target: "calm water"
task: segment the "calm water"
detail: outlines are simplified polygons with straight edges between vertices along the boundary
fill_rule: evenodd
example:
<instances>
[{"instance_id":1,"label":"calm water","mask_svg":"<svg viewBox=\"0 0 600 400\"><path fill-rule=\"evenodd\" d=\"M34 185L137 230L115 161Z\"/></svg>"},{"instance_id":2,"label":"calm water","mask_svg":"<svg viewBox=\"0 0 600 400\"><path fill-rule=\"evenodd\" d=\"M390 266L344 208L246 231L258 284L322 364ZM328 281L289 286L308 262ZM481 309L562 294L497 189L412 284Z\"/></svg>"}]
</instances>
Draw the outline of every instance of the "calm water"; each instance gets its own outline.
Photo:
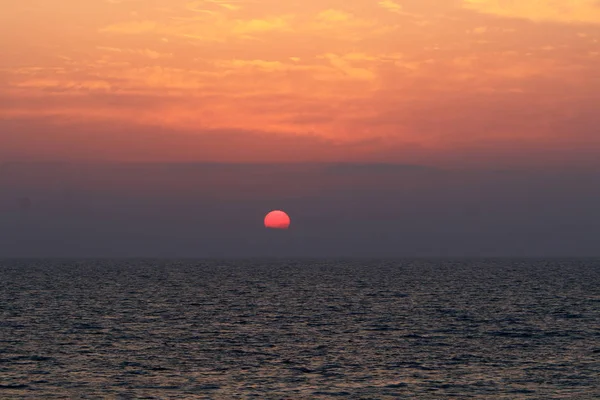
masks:
<instances>
[{"instance_id":1,"label":"calm water","mask_svg":"<svg viewBox=\"0 0 600 400\"><path fill-rule=\"evenodd\" d=\"M86 398L311 399L328 398L375 399L415 398L424 399L600 399L600 260L503 260L307 261L154 261L150 260L38 261L0 261L0 398Z\"/></svg>"}]
</instances>

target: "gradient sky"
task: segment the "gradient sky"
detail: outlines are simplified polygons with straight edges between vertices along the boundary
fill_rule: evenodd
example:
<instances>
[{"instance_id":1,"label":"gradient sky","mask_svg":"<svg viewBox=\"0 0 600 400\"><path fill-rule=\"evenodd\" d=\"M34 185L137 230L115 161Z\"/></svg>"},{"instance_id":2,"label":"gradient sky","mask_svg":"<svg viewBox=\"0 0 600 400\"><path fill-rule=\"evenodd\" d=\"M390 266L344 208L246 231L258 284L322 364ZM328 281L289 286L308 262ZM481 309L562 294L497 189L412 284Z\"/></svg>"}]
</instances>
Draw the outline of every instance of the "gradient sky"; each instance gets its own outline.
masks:
<instances>
[{"instance_id":1,"label":"gradient sky","mask_svg":"<svg viewBox=\"0 0 600 400\"><path fill-rule=\"evenodd\" d=\"M0 159L7 161L136 161L303 162L307 161L392 162L447 166L476 166L595 167L600 165L600 112L600 3L596 0L289 0L58 0L7 0L0 16Z\"/></svg>"},{"instance_id":2,"label":"gradient sky","mask_svg":"<svg viewBox=\"0 0 600 400\"><path fill-rule=\"evenodd\" d=\"M423 255L518 255L545 256L600 255L600 2L596 0L117 0L7 0L0 16L0 256L76 256ZM273 233L263 228L263 216L274 208L290 213L292 230Z\"/></svg>"}]
</instances>

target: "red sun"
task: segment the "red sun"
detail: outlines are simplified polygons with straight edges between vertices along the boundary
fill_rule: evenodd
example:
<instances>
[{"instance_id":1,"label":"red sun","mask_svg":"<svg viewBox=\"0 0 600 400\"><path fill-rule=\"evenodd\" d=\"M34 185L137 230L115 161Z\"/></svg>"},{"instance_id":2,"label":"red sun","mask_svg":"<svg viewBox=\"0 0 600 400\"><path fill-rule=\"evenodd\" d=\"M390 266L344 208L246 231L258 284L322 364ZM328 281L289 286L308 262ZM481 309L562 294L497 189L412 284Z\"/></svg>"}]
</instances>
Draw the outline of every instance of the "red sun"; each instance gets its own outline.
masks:
<instances>
[{"instance_id":1,"label":"red sun","mask_svg":"<svg viewBox=\"0 0 600 400\"><path fill-rule=\"evenodd\" d=\"M279 210L275 210L270 212L265 216L264 220L264 224L266 228L277 229L288 229L290 225L290 219L288 215L284 212Z\"/></svg>"}]
</instances>

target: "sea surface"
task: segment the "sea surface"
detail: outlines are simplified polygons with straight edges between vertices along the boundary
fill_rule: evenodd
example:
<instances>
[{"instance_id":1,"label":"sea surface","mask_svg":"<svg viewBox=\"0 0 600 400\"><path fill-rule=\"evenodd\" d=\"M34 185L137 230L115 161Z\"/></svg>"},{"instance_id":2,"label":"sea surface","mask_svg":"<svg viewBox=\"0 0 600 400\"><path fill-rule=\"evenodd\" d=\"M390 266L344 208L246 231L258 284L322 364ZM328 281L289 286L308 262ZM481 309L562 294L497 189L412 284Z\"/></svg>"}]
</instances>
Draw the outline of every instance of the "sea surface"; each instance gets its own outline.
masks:
<instances>
[{"instance_id":1,"label":"sea surface","mask_svg":"<svg viewBox=\"0 0 600 400\"><path fill-rule=\"evenodd\" d=\"M447 399L600 399L600 260L471 259L369 260L40 260L0 260L0 399L135 399Z\"/></svg>"}]
</instances>

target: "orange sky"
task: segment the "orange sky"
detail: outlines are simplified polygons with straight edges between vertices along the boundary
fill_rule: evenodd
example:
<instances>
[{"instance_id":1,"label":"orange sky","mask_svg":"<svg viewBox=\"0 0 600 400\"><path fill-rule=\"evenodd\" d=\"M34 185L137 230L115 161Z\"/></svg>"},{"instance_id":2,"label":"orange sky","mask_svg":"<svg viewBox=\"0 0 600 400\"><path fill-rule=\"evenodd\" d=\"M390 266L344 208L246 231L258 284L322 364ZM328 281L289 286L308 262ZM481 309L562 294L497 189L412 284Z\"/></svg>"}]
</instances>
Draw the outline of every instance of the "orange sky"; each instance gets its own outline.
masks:
<instances>
[{"instance_id":1,"label":"orange sky","mask_svg":"<svg viewBox=\"0 0 600 400\"><path fill-rule=\"evenodd\" d=\"M0 15L0 161L71 159L140 161L379 161L428 164L555 165L600 164L600 115L600 3L596 0L288 0L19 0L10 0Z\"/></svg>"}]
</instances>

